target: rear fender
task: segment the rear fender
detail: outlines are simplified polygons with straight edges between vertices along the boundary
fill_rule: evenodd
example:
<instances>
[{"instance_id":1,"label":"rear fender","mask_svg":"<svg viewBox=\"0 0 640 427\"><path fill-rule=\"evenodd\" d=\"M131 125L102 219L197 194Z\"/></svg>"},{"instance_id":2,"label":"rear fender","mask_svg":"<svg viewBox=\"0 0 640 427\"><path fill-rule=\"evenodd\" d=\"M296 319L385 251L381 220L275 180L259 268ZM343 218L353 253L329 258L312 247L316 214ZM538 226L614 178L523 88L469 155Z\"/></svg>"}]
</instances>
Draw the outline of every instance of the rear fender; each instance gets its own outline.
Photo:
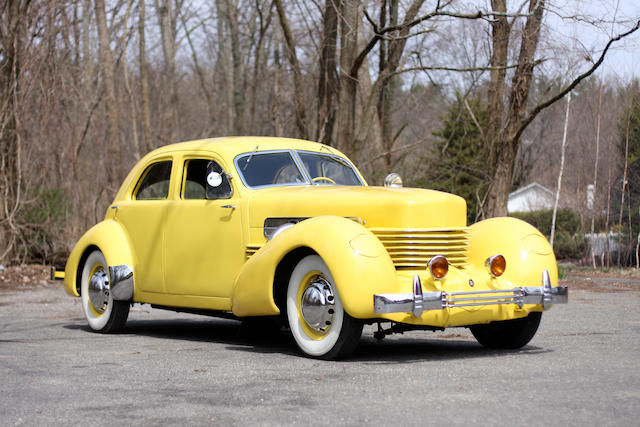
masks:
<instances>
[{"instance_id":1,"label":"rear fender","mask_svg":"<svg viewBox=\"0 0 640 427\"><path fill-rule=\"evenodd\" d=\"M127 237L121 226L115 220L109 219L97 224L90 229L82 236L73 249L66 263L64 284L66 292L73 296L80 296L80 285L78 276L82 269L84 260L92 250L99 249L104 255L109 266L126 265L135 270L135 264Z\"/></svg>"},{"instance_id":2,"label":"rear fender","mask_svg":"<svg viewBox=\"0 0 640 427\"><path fill-rule=\"evenodd\" d=\"M300 251L301 257L306 253L316 252L327 265L335 281L338 294L347 313L356 318L368 318L373 316L373 293L394 292L397 286L396 272L392 262L382 243L366 228L352 220L335 216L320 216L303 221L280 233L253 255L243 267L238 276L234 288L232 302L233 313L238 316L275 315L281 313L274 298L274 280L277 268L289 254Z\"/></svg>"}]
</instances>

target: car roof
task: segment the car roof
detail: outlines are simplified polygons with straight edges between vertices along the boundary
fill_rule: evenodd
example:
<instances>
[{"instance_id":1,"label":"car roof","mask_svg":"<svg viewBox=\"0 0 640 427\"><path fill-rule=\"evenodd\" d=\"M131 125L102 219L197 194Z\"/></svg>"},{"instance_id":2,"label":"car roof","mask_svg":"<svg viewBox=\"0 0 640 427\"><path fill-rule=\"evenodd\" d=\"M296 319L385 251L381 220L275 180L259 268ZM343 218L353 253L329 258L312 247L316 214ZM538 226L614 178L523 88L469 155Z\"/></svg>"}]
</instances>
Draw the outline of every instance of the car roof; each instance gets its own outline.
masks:
<instances>
[{"instance_id":1,"label":"car roof","mask_svg":"<svg viewBox=\"0 0 640 427\"><path fill-rule=\"evenodd\" d=\"M292 149L314 151L319 151L323 150L330 153L345 156L340 152L333 148L317 142L289 138L269 137L241 136L235 137L224 137L196 140L172 144L161 147L149 153L149 156L155 156L159 154L165 154L177 151L214 151L228 159L232 159L240 154L255 151L264 151L273 150Z\"/></svg>"}]
</instances>

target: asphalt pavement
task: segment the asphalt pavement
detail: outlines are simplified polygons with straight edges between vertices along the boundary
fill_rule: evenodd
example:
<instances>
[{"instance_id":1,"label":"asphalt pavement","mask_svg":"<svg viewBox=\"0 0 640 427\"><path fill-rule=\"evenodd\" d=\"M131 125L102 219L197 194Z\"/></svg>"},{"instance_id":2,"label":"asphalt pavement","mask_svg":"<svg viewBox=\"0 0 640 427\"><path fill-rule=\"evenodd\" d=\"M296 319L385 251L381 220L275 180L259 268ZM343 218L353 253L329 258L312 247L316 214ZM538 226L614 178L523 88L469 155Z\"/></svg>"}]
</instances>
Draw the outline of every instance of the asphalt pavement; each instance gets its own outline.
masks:
<instances>
[{"instance_id":1,"label":"asphalt pavement","mask_svg":"<svg viewBox=\"0 0 640 427\"><path fill-rule=\"evenodd\" d=\"M283 332L270 333L232 321L134 306L123 334L103 335L89 331L78 300L66 295L58 283L26 290L0 290L0 425L249 425L550 425L637 426L640 419L640 285L628 290L570 290L570 303L544 313L540 329L530 344L519 351L494 351L481 348L466 329L450 329L443 332L413 332L392 336L379 343L372 337L373 327L367 327L357 351L347 360L329 363L300 356L291 337Z\"/></svg>"}]
</instances>

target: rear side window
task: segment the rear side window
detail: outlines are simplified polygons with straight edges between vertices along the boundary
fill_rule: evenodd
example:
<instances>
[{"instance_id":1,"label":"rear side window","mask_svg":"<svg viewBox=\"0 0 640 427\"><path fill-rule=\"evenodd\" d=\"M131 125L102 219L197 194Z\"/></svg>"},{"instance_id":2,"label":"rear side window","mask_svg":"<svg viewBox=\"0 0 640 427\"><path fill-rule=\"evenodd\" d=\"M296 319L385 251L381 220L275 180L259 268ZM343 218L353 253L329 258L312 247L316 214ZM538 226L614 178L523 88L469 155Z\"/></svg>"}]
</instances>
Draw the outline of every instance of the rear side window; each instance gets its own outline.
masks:
<instances>
[{"instance_id":1,"label":"rear side window","mask_svg":"<svg viewBox=\"0 0 640 427\"><path fill-rule=\"evenodd\" d=\"M144 172L135 192L134 198L137 200L160 200L168 198L172 161L163 161L150 165Z\"/></svg>"}]
</instances>

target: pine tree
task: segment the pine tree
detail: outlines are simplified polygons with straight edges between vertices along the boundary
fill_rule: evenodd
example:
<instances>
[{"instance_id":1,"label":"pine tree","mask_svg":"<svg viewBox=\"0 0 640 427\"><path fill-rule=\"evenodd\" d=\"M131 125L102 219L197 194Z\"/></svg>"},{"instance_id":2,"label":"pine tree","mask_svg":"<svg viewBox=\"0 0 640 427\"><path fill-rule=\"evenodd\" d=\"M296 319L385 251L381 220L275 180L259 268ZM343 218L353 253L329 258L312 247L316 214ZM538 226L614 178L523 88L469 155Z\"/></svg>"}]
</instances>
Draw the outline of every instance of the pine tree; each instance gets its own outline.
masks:
<instances>
[{"instance_id":1,"label":"pine tree","mask_svg":"<svg viewBox=\"0 0 640 427\"><path fill-rule=\"evenodd\" d=\"M458 95L455 101L449 106L442 129L434 134L439 140L430 159L426 175L421 183L427 187L456 194L464 198L467 202L467 217L468 223L476 222L482 215L481 208L487 189L488 180L481 129L484 128L487 118L486 104L478 97L465 99ZM473 117L469 111L473 111Z\"/></svg>"}]
</instances>

